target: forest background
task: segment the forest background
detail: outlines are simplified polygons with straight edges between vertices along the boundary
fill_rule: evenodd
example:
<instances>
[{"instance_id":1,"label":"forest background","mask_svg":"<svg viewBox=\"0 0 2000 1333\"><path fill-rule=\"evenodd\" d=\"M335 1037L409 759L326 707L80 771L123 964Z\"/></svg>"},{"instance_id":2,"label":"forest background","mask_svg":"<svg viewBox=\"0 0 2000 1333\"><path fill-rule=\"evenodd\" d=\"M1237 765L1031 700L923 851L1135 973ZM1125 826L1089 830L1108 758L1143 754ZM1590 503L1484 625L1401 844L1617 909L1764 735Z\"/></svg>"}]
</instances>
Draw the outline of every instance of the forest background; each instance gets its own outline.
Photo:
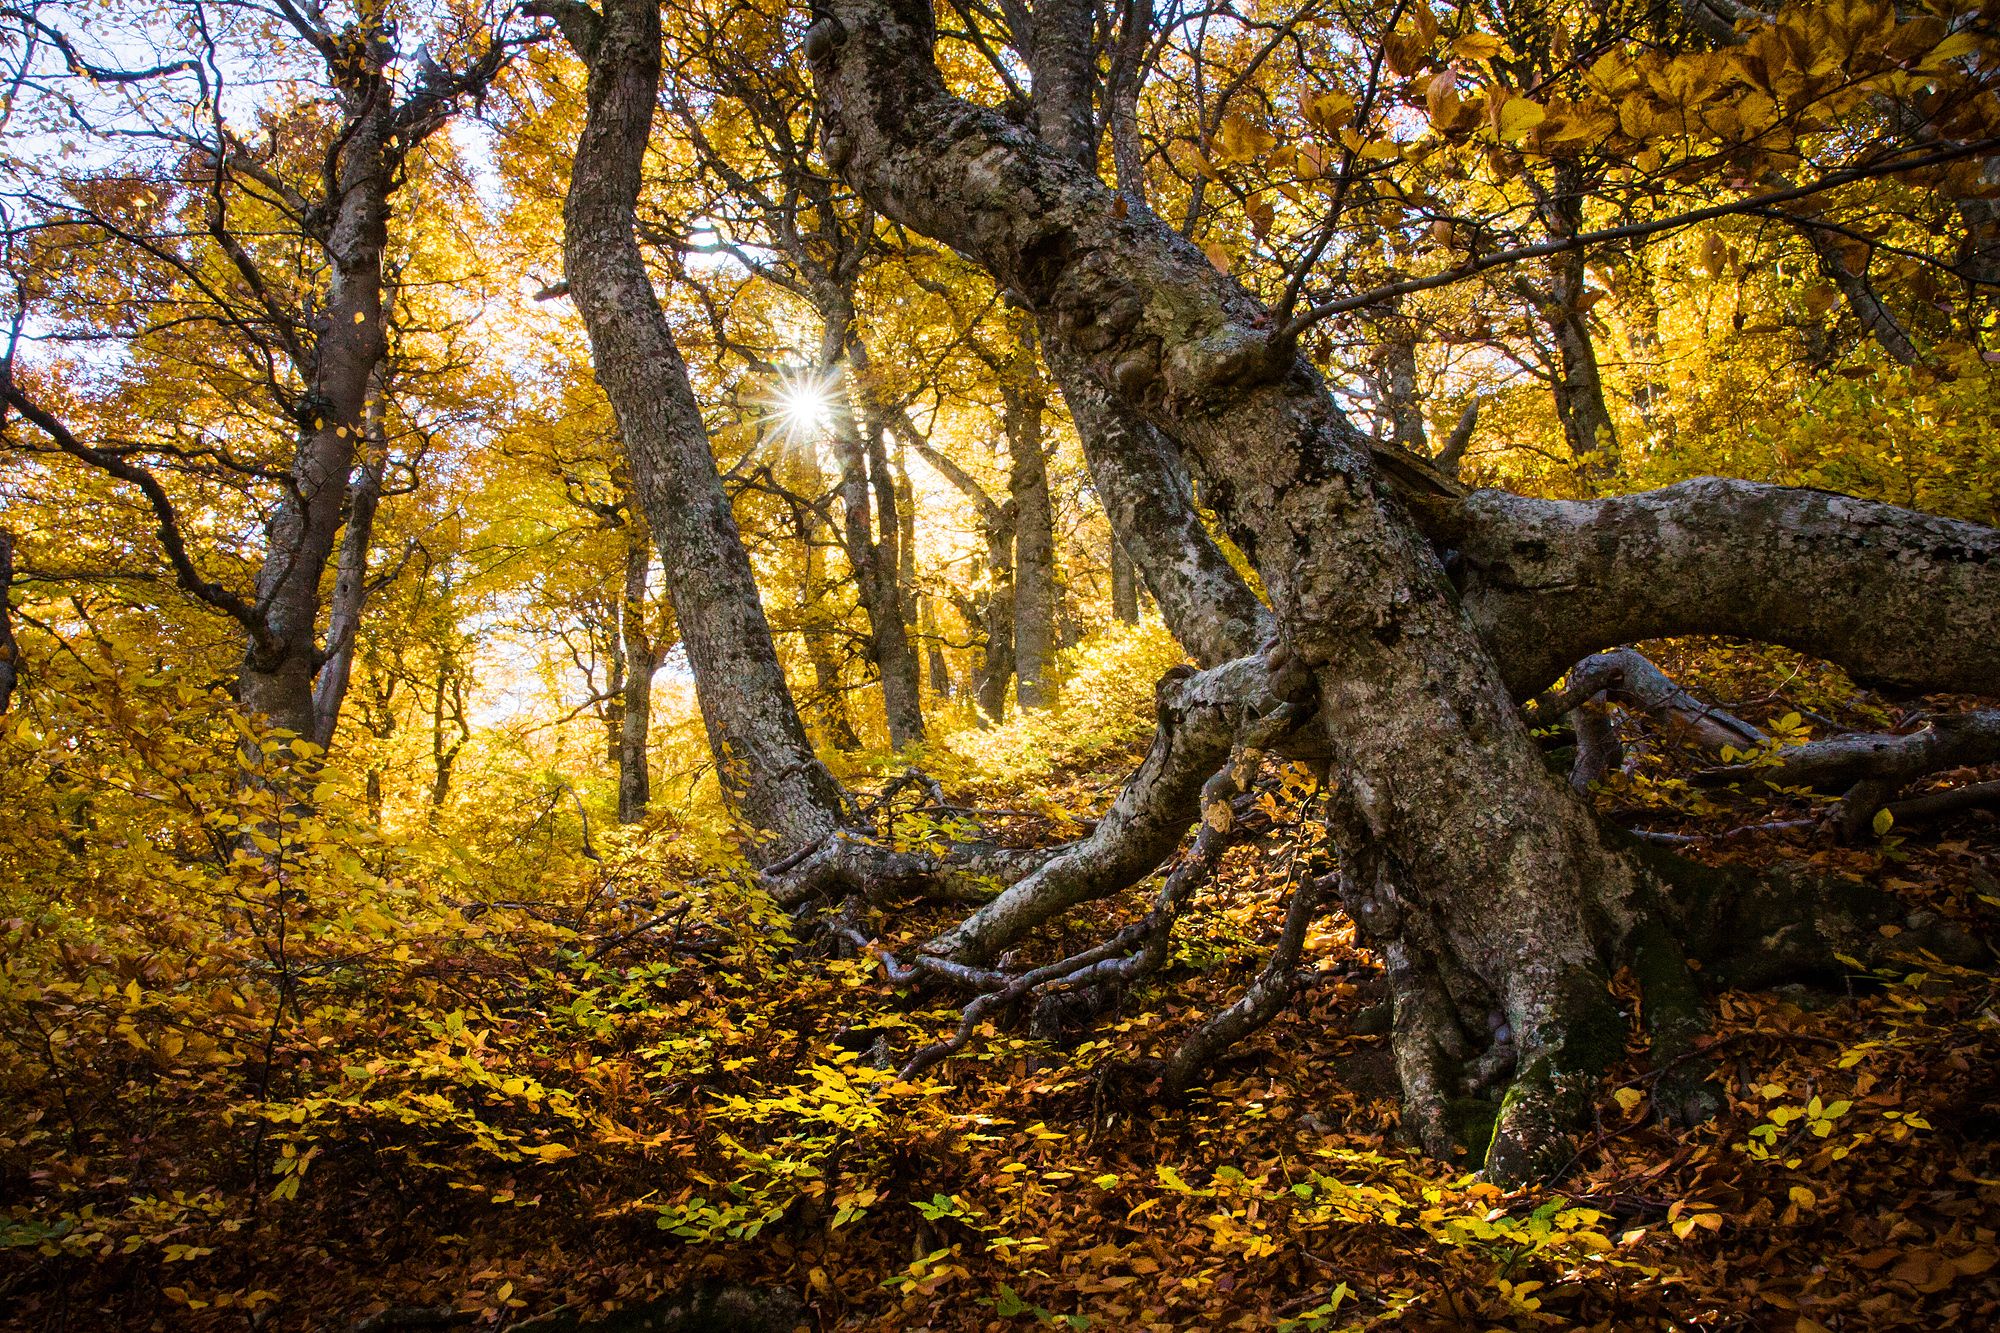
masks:
<instances>
[{"instance_id":1,"label":"forest background","mask_svg":"<svg viewBox=\"0 0 2000 1333\"><path fill-rule=\"evenodd\" d=\"M658 1327L1933 1327L1995 1319L1996 855L2000 439L2000 40L1979 3L1276 3L630 4L48 2L0 5L0 242L8 325L0 506L0 1323L27 1328L615 1327L638 1310ZM1811 876L1812 945L1768 927L1765 970L1687 950L1689 1028L1663 1027L1647 946L1603 950L1616 1040L1541 1123L1523 1000L1489 966L1446 1094L1428 1095L1397 928L1371 917L1347 760L1297 740L1332 671L1227 462L1239 398L1312 378L1394 512L1417 514L1442 581L1505 562L1450 515L1499 493L1592 505L1653 493L1693 509L1658 519L1761 585L1728 624L1593 638L1530 682L1492 647L1553 788L1642 854ZM854 109L910 31L992 142L1034 158L1107 226L1143 232L1176 288L1140 258L1081 316L967 206L897 177L907 155L1014 188L1013 159L910 150ZM1224 346L1197 377L1157 335L1210 284L1264 352ZM1812 561L1891 530L1911 586ZM1556 653L1580 636L1533 611L1515 636ZM1052 884L1027 921L999 909Z\"/></svg>"}]
</instances>

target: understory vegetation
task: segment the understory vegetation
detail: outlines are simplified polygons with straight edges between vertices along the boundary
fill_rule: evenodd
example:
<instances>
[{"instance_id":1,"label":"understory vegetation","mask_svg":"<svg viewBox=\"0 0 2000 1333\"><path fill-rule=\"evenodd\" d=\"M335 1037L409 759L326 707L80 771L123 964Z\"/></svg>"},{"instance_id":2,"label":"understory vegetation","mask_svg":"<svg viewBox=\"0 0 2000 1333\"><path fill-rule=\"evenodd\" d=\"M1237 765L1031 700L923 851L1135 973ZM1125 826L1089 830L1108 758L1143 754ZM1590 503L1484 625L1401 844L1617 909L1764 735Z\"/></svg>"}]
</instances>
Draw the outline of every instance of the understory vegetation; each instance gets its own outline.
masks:
<instances>
[{"instance_id":1,"label":"understory vegetation","mask_svg":"<svg viewBox=\"0 0 2000 1333\"><path fill-rule=\"evenodd\" d=\"M481 1326L643 1307L706 1282L793 1291L813 1327L1083 1328L1626 1327L1972 1327L2000 1311L1993 1218L2000 1193L2000 977L1919 952L1851 972L1829 988L1723 993L1709 1040L1722 1109L1693 1130L1659 1123L1630 978L1613 980L1634 1041L1601 1083L1571 1167L1553 1187L1504 1193L1456 1162L1414 1155L1400 1133L1379 966L1336 911L1312 926L1297 1000L1180 1101L1160 1098L1156 1062L1256 975L1285 915L1280 887L1321 841L1316 783L1296 764L1261 771L1244 819L1255 828L1180 922L1158 978L1075 1012L1056 998L989 1028L929 1075L898 1078L900 1061L957 1026L957 1002L888 984L879 963L773 908L702 803L590 838L570 803L462 801L435 830L385 834L333 797L300 819L198 773L235 740L226 705L125 664L71 665L65 687L102 700L59 731L26 711L8 729L3 1052L6 1290L23 1326L342 1327L386 1311L385 1327ZM966 835L975 819L1023 846L1075 836L1138 757L1151 680L1172 645L1153 624L1073 649L1065 709L948 735L919 757L964 814L906 795L874 812L884 833L910 847ZM1980 814L1842 849L1823 844L1807 794L1691 787L1689 753L1652 727L1627 724L1644 757L1598 790L1598 807L1641 828L1691 837L1699 860L1755 864L1780 854L1887 888L1905 909L1988 933L2000 908L2000 826ZM1866 722L1883 706L1794 656L1684 641L1655 649L1694 688L1796 742L1827 720ZM891 948L911 948L953 913L897 907L862 924ZM245 827L277 844L267 859L217 855ZM1052 953L1103 933L1095 912L1054 935ZM864 792L903 771L885 759L855 775ZM1103 912L1136 918L1144 896L1131 892Z\"/></svg>"}]
</instances>

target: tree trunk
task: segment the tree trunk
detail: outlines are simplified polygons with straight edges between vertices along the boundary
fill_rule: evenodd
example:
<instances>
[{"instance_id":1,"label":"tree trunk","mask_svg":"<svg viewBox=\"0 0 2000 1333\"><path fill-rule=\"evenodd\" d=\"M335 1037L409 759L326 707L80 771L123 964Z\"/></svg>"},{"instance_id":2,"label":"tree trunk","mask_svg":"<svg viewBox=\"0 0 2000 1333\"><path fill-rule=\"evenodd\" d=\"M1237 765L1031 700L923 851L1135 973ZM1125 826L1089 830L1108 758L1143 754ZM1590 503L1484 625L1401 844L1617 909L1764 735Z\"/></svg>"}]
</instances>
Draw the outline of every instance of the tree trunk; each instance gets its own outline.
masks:
<instances>
[{"instance_id":1,"label":"tree trunk","mask_svg":"<svg viewBox=\"0 0 2000 1333\"><path fill-rule=\"evenodd\" d=\"M314 686L314 724L311 738L324 749L330 748L350 685L360 620L369 596L368 565L387 456L384 401L378 372L367 406L366 453L351 485L348 510L329 607L325 660Z\"/></svg>"},{"instance_id":2,"label":"tree trunk","mask_svg":"<svg viewBox=\"0 0 2000 1333\"><path fill-rule=\"evenodd\" d=\"M318 734L313 683L321 665L319 649L320 583L342 525L355 450L365 436L370 390L387 349L383 264L397 147L391 146L392 103L371 95L366 104L379 105L348 124L337 160L335 200L324 248L330 268L306 391L299 401L299 432L288 487L268 523L265 553L255 581L256 603L263 609L267 635L246 650L239 676L239 700L245 712L269 726L309 740Z\"/></svg>"},{"instance_id":3,"label":"tree trunk","mask_svg":"<svg viewBox=\"0 0 2000 1333\"><path fill-rule=\"evenodd\" d=\"M835 639L844 632L836 608L830 604L833 582L826 570L823 551L824 523L818 504L826 493L826 482L816 450L804 450L795 461L800 469L799 484L810 503L794 508L794 527L800 553L796 579L800 590L800 633L815 682L806 711L822 742L836 750L849 753L860 748L841 675L841 663L834 650Z\"/></svg>"},{"instance_id":4,"label":"tree trunk","mask_svg":"<svg viewBox=\"0 0 2000 1333\"><path fill-rule=\"evenodd\" d=\"M586 122L576 151L564 214L565 272L588 331L597 374L616 413L643 511L655 538L725 798L758 838L760 854L783 855L825 840L838 825L842 792L811 750L778 661L750 564L713 459L687 373L651 284L634 232L636 202L661 73L658 7L636 0L607 0L601 19L586 6L565 4L554 12L589 67Z\"/></svg>"},{"instance_id":5,"label":"tree trunk","mask_svg":"<svg viewBox=\"0 0 2000 1333\"><path fill-rule=\"evenodd\" d=\"M1414 337L1401 330L1396 330L1377 344L1370 381L1376 401L1376 414L1388 428L1389 439L1396 446L1421 458L1430 455L1422 402L1418 388L1418 370Z\"/></svg>"},{"instance_id":6,"label":"tree trunk","mask_svg":"<svg viewBox=\"0 0 2000 1333\"><path fill-rule=\"evenodd\" d=\"M20 658L18 644L13 633L11 607L11 591L14 573L14 538L11 532L0 527L0 716L7 712L18 684Z\"/></svg>"},{"instance_id":7,"label":"tree trunk","mask_svg":"<svg viewBox=\"0 0 2000 1333\"><path fill-rule=\"evenodd\" d=\"M1023 372L1006 387L1005 427L1010 455L1009 488L1014 514L1014 566L1013 589L1014 666L1017 700L1023 709L1043 708L1054 702L1052 671L1055 642L1056 585L1054 563L1053 526L1043 436L1044 397L1030 347L1017 366Z\"/></svg>"},{"instance_id":8,"label":"tree trunk","mask_svg":"<svg viewBox=\"0 0 2000 1333\"><path fill-rule=\"evenodd\" d=\"M1602 844L1590 810L1546 769L1430 548L1375 473L1368 443L1338 412L1318 375L1287 345L1272 345L1269 314L1185 240L1141 213L1121 217L1099 181L1019 128L948 93L932 60L933 18L926 0L826 0L809 46L821 105L851 180L885 214L979 261L1038 313L1047 343L1081 349L1090 371L1172 433L1199 465L1211 499L1270 590L1290 652L1316 683L1340 806L1336 823L1345 847L1371 846L1382 873L1347 890L1363 934L1389 957L1397 995L1397 1054L1414 1126L1431 1148L1449 1147L1445 1107L1495 1008L1506 1014L1519 1065L1488 1163L1497 1177L1522 1178L1560 1155L1560 1130L1582 1110L1604 1063L1621 1051L1623 1026L1606 990L1605 946L1632 923L1643 885L1637 868Z\"/></svg>"},{"instance_id":9,"label":"tree trunk","mask_svg":"<svg viewBox=\"0 0 2000 1333\"><path fill-rule=\"evenodd\" d=\"M1136 576L1132 563L1114 534L1110 542L1110 572L1112 611L1115 618L1122 623L1136 624L1140 617Z\"/></svg>"},{"instance_id":10,"label":"tree trunk","mask_svg":"<svg viewBox=\"0 0 2000 1333\"><path fill-rule=\"evenodd\" d=\"M660 656L646 625L647 586L651 562L651 540L642 518L635 513L627 519L625 561L620 616L620 632L625 666L617 750L619 823L636 823L644 818L650 799L648 741L653 676Z\"/></svg>"},{"instance_id":11,"label":"tree trunk","mask_svg":"<svg viewBox=\"0 0 2000 1333\"><path fill-rule=\"evenodd\" d=\"M1077 428L1095 488L1118 540L1159 607L1165 625L1196 662L1206 668L1250 653L1274 631L1275 621L1202 523L1186 471L1173 445L1090 371L1081 357L1054 338L1043 320L1042 348Z\"/></svg>"},{"instance_id":12,"label":"tree trunk","mask_svg":"<svg viewBox=\"0 0 2000 1333\"><path fill-rule=\"evenodd\" d=\"M990 585L979 619L985 638L982 663L974 691L982 714L995 723L1004 720L1008 688L1014 672L1016 637L1014 619L1015 599L1013 545L1015 540L1012 503L1004 510L1005 522L989 522L985 529L987 573Z\"/></svg>"},{"instance_id":13,"label":"tree trunk","mask_svg":"<svg viewBox=\"0 0 2000 1333\"><path fill-rule=\"evenodd\" d=\"M1849 242L1838 234L1803 221L1799 228L1813 250L1822 273L1837 290L1864 331L1894 360L1906 366L1921 364L1924 358L1906 329L1885 304L1867 272L1869 255L1867 247L1861 247L1859 257L1849 255Z\"/></svg>"},{"instance_id":14,"label":"tree trunk","mask_svg":"<svg viewBox=\"0 0 2000 1333\"><path fill-rule=\"evenodd\" d=\"M469 727L465 709L464 684L454 650L448 645L441 645L433 682L431 733L433 776L426 803L426 827L434 832L438 828L444 806L448 798L457 760L469 738Z\"/></svg>"},{"instance_id":15,"label":"tree trunk","mask_svg":"<svg viewBox=\"0 0 2000 1333\"><path fill-rule=\"evenodd\" d=\"M1585 313L1587 253L1577 248L1551 259L1547 296L1535 302L1556 344L1558 364L1554 392L1556 410L1572 457L1583 476L1598 481L1617 473L1620 459L1619 441L1607 404L1595 343ZM1560 239L1578 234L1582 225L1583 182L1579 168L1566 162L1557 164L1553 189L1541 197L1541 213L1550 238Z\"/></svg>"},{"instance_id":16,"label":"tree trunk","mask_svg":"<svg viewBox=\"0 0 2000 1333\"><path fill-rule=\"evenodd\" d=\"M832 437L840 457L843 542L870 626L870 652L880 679L891 748L899 750L923 738L924 731L918 658L910 636L899 561L900 526L899 507L883 441L883 423L867 408L866 355L853 337L852 310L843 297L823 303L822 373L831 376L844 360L849 368L849 392L835 396L832 409Z\"/></svg>"},{"instance_id":17,"label":"tree trunk","mask_svg":"<svg viewBox=\"0 0 2000 1333\"><path fill-rule=\"evenodd\" d=\"M1169 630L1199 664L1210 667L1252 651L1272 630L1268 614L1201 523L1184 469L1171 445L1158 438L1155 428L1090 373L1078 355L1043 323L1040 329L1043 356L1061 388L1114 533L1154 594ZM1097 74L1093 36L1095 10L1084 0L1042 0L1034 8L1028 34L1016 33L1016 43L1029 58L1036 123L1041 141L1096 180L1099 140L1092 110ZM1151 5L1136 3L1126 17L1127 29L1106 92L1131 100L1121 113L1113 100L1114 159L1121 186L1144 197L1138 159L1136 108L1140 60L1149 34ZM1138 312L1126 302L1102 315L1106 330L1121 328ZM1110 335L1087 334L1082 351L1094 351Z\"/></svg>"}]
</instances>

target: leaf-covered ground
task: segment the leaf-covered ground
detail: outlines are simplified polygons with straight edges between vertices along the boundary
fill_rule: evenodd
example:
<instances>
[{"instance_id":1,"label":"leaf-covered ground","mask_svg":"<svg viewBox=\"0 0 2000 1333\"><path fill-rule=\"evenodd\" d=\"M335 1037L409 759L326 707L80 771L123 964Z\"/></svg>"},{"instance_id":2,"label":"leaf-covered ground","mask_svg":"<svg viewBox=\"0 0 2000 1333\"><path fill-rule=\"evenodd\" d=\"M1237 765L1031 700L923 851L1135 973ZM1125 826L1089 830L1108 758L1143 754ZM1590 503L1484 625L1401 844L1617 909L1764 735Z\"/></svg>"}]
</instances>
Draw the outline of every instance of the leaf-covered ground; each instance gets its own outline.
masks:
<instances>
[{"instance_id":1,"label":"leaf-covered ground","mask_svg":"<svg viewBox=\"0 0 2000 1333\"><path fill-rule=\"evenodd\" d=\"M1851 977L1845 994L1798 991L1720 996L1710 1054L1728 1104L1717 1120L1683 1132L1654 1121L1643 1063L1613 1071L1561 1185L1511 1196L1400 1146L1376 969L1337 914L1314 928L1311 979L1293 1008L1243 1047L1184 1105L1161 1104L1143 1063L1242 989L1274 937L1288 867L1317 844L1309 779L1272 767L1248 844L1177 931L1170 970L1100 1011L1021 1014L915 1084L897 1079L894 1060L952 1027L954 999L895 993L875 961L794 926L731 870L710 835L668 819L590 859L492 860L485 871L420 844L392 846L326 818L287 823L276 881L259 862L165 876L168 849L146 863L152 893L62 867L10 882L0 976L0 1323L20 1329L342 1329L386 1311L375 1326L505 1326L560 1311L586 1319L709 1279L795 1290L813 1328L1766 1328L1810 1330L1984 1328L2000 1320L2000 977L1919 957ZM1652 747L1598 799L1630 822L1697 837L1692 853L1710 859L1810 858L1985 933L2000 905L2000 826L1986 815L1842 849L1810 830L1732 831L1808 809L1799 794L1693 792L1671 743L1632 732ZM1136 649L1078 669L1068 711L928 755L953 799L1022 841L1064 837L1106 803L1133 758L1153 661ZM1839 683L1716 647L1662 658L1762 722L1871 706ZM1146 889L1071 917L1034 955L1093 940L1143 910ZM904 949L950 919L950 909L896 906L862 923ZM948 835L949 811L899 817L904 838Z\"/></svg>"}]
</instances>

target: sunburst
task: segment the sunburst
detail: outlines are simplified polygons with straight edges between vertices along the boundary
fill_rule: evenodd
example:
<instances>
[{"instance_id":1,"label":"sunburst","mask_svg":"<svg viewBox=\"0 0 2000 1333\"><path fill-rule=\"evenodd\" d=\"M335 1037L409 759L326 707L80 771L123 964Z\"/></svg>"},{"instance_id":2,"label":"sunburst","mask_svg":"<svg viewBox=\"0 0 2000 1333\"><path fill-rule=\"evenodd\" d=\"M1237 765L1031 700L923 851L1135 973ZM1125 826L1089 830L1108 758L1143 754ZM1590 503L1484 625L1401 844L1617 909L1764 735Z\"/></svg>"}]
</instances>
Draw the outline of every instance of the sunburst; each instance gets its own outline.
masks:
<instances>
[{"instance_id":1,"label":"sunburst","mask_svg":"<svg viewBox=\"0 0 2000 1333\"><path fill-rule=\"evenodd\" d=\"M840 388L834 373L805 367L784 370L761 400L770 437L789 450L816 444L832 429Z\"/></svg>"}]
</instances>

